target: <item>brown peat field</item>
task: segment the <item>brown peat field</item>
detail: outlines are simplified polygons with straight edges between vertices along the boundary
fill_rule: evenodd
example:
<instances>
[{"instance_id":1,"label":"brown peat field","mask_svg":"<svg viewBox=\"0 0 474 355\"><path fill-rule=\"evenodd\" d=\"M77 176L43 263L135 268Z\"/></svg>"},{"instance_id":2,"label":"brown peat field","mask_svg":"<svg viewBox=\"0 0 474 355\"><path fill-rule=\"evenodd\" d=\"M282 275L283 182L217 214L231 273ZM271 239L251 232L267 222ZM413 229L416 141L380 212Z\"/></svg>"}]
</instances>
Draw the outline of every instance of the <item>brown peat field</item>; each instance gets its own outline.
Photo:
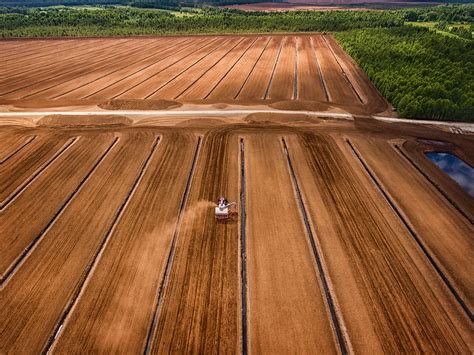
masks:
<instances>
[{"instance_id":1,"label":"brown peat field","mask_svg":"<svg viewBox=\"0 0 474 355\"><path fill-rule=\"evenodd\" d=\"M416 124L393 119L394 112L363 72L329 34L287 35L253 35L7 40L0 41L0 317L0 353L297 353L472 353L474 347L473 324L474 199L424 156L427 151L452 152L474 166L474 138L470 125ZM220 194L237 203L236 212L227 222L215 221L214 205Z\"/></svg>"}]
</instances>

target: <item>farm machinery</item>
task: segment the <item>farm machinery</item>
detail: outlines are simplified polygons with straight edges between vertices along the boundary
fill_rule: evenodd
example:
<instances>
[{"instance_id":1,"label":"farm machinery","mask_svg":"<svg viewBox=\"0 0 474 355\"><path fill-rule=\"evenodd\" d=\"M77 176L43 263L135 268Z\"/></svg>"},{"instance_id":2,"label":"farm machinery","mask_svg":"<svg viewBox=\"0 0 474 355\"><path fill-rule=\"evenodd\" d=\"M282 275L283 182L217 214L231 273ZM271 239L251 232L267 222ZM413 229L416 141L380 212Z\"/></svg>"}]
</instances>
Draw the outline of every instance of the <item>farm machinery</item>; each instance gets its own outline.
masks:
<instances>
[{"instance_id":1,"label":"farm machinery","mask_svg":"<svg viewBox=\"0 0 474 355\"><path fill-rule=\"evenodd\" d=\"M236 203L234 202L229 203L227 199L222 196L218 198L217 205L215 208L215 218L218 220L228 220L232 213L230 210L231 206L236 205Z\"/></svg>"}]
</instances>

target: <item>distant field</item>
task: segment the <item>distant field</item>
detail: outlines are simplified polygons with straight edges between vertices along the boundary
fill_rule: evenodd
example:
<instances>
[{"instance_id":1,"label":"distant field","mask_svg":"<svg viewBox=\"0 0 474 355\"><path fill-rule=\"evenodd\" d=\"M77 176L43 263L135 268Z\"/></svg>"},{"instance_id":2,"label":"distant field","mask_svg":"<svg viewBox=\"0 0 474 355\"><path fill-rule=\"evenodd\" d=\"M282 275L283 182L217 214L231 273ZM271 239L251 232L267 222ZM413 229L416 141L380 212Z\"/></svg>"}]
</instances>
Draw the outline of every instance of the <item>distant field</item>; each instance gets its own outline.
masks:
<instances>
[{"instance_id":1,"label":"distant field","mask_svg":"<svg viewBox=\"0 0 474 355\"><path fill-rule=\"evenodd\" d=\"M365 1L357 0L337 0L333 1L319 0L300 0L290 1L292 0L285 2L266 2L247 4L241 4L224 6L224 7L246 11L303 11L307 10L324 11L347 10L359 11L366 10L387 9L394 8L417 7L422 7L437 6L443 4L440 2L419 2L388 0L369 0Z\"/></svg>"}]
</instances>

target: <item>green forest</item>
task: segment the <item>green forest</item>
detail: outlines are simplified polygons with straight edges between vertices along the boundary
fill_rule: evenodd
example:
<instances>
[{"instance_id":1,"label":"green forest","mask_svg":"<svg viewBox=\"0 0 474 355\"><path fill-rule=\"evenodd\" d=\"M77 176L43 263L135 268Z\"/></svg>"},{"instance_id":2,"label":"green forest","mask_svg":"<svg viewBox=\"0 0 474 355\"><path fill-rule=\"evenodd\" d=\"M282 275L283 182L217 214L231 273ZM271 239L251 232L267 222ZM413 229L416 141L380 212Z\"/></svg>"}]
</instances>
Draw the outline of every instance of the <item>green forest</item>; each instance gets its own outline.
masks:
<instances>
[{"instance_id":1,"label":"green forest","mask_svg":"<svg viewBox=\"0 0 474 355\"><path fill-rule=\"evenodd\" d=\"M405 26L388 29L367 29L336 33L336 37L343 47L362 67L380 91L396 108L400 116L410 118L425 118L443 120L447 119L460 120L474 120L474 42L440 35L423 28Z\"/></svg>"},{"instance_id":2,"label":"green forest","mask_svg":"<svg viewBox=\"0 0 474 355\"><path fill-rule=\"evenodd\" d=\"M146 10L127 7L113 7L96 10L62 7L64 8L42 8L30 9L25 13L9 13L1 15L0 33L2 37L20 37L29 36L33 37L52 36L125 35L153 34L198 33L224 33L282 32L340 31L359 28L399 26L403 24L403 14L395 12L351 11L317 12L308 12L300 11L280 13L249 13L233 10L224 10L209 8L189 16L178 16L170 12L153 10Z\"/></svg>"}]
</instances>

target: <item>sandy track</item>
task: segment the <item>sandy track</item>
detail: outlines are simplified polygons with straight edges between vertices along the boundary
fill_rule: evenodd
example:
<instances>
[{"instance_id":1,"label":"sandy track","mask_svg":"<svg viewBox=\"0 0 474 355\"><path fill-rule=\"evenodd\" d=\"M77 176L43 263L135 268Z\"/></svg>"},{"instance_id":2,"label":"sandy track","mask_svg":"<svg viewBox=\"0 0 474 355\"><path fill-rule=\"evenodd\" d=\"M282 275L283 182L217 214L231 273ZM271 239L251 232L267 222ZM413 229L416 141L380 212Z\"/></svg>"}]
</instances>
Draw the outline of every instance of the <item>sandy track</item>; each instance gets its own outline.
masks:
<instances>
[{"instance_id":1,"label":"sandy track","mask_svg":"<svg viewBox=\"0 0 474 355\"><path fill-rule=\"evenodd\" d=\"M469 271L471 262L474 258L474 243L471 236L474 232L473 225L455 210L443 196L414 168L388 144L384 142L373 142L369 140L354 140L353 144L379 179L383 186L403 212L407 220L442 270L453 285L472 314L473 306L474 285ZM379 163L387 160L392 162L388 167Z\"/></svg>"},{"instance_id":2,"label":"sandy track","mask_svg":"<svg viewBox=\"0 0 474 355\"><path fill-rule=\"evenodd\" d=\"M315 262L294 193L286 160L284 157L281 142L275 134L268 135L259 134L245 137L247 199L246 209L248 218L247 237L248 297L249 309L248 313L249 351L253 353L269 352L298 353L322 352L327 353L337 353L337 348L318 275Z\"/></svg>"},{"instance_id":3,"label":"sandy track","mask_svg":"<svg viewBox=\"0 0 474 355\"><path fill-rule=\"evenodd\" d=\"M185 135L169 133L163 137L156 153L131 201L116 227L98 265L79 298L53 350L61 352L78 352L100 350L138 353L143 351L156 306L157 296L162 280L177 220L181 196L177 191L184 191L188 171L185 167L191 166L191 161L197 140Z\"/></svg>"}]
</instances>

